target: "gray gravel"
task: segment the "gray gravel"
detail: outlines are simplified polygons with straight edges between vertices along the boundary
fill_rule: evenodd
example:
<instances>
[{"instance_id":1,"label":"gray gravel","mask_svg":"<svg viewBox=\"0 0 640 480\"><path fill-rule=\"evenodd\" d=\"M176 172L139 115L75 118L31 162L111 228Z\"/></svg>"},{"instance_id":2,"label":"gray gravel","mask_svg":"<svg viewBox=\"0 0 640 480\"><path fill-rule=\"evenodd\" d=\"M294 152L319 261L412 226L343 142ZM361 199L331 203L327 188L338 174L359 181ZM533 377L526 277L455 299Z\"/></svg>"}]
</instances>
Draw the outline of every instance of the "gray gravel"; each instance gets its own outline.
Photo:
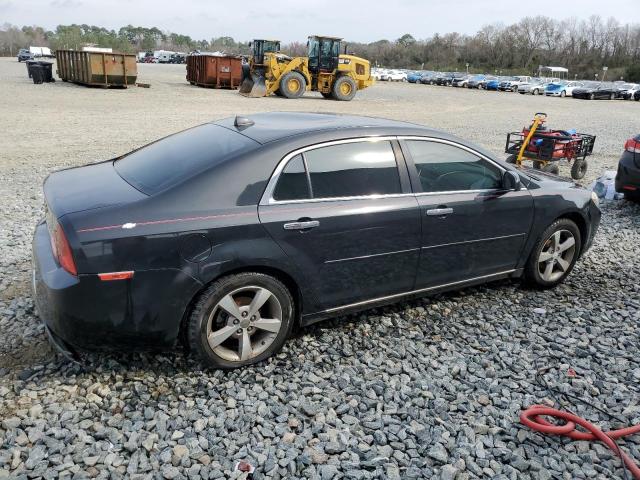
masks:
<instances>
[{"instance_id":1,"label":"gray gravel","mask_svg":"<svg viewBox=\"0 0 640 480\"><path fill-rule=\"evenodd\" d=\"M279 355L264 364L234 372L205 371L180 353L89 355L84 366L67 363L49 347L30 295L30 237L42 206L41 181L50 170L114 156L165 133L232 112L281 109L342 110L400 118L404 116L459 133L474 127L471 136L498 151L502 143L505 119L495 120L501 112L510 118L529 118L538 101L564 118L571 114L581 130L593 132L603 139L593 160L589 180L601 169L614 166L624 139L634 133L619 127L639 104L567 101L575 110L561 109L564 99L533 99L520 96L407 85L381 85L364 92L351 106L312 98L293 102L280 99L248 100L229 93L187 87L180 66L144 65L142 80L154 84L150 90L102 91L61 84L33 86L13 60L0 59L0 104L8 106L0 120L0 178L0 478L244 478L232 469L242 459L256 466L255 478L357 478L525 479L624 478L619 461L603 446L538 435L522 427L517 420L523 406L553 400L551 393L532 381L537 368L548 366L547 380L559 389L588 401L569 407L606 429L619 424L592 407L607 409L628 423L640 423L640 378L638 330L640 299L640 207L622 201L603 204L603 223L594 246L565 284L550 292L531 291L509 281L400 304L322 323L297 332ZM624 443L624 448L640 460L640 440L637 436ZM494 110L475 104L489 98ZM86 104L102 110L98 115L85 109ZM569 368L577 370L576 379L566 375ZM140 109L142 118L132 117L134 109ZM420 104L411 98L420 90Z\"/></svg>"}]
</instances>

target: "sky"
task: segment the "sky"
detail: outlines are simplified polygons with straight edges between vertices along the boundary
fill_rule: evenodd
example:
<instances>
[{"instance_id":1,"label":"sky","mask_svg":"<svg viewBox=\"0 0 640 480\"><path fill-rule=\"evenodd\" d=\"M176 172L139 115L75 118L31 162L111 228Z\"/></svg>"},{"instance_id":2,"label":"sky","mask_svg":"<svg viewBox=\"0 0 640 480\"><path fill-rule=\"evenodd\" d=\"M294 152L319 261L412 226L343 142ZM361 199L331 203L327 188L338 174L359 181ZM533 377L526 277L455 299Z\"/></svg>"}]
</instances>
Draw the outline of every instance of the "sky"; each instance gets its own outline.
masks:
<instances>
[{"instance_id":1,"label":"sky","mask_svg":"<svg viewBox=\"0 0 640 480\"><path fill-rule=\"evenodd\" d=\"M319 1L281 0L242 0L238 1L200 0L180 0L169 2L153 0L0 0L0 24L37 25L52 29L58 24L85 23L115 29L128 24L149 27L156 26L162 30L188 35L197 40L223 36L230 36L237 40L249 40L253 38L277 38L284 42L305 41L309 34L333 35L359 42L369 42L381 39L395 40L407 32L419 39L427 38L436 33L458 32L472 34L486 24L500 22L507 24L514 23L527 14L545 14L545 1L532 3L510 0L376 0L362 1L329 0ZM640 23L639 0L566 0L551 3L562 18L572 17L585 18L595 14L605 18L613 16L622 23ZM527 12L529 5L534 5L534 12Z\"/></svg>"}]
</instances>

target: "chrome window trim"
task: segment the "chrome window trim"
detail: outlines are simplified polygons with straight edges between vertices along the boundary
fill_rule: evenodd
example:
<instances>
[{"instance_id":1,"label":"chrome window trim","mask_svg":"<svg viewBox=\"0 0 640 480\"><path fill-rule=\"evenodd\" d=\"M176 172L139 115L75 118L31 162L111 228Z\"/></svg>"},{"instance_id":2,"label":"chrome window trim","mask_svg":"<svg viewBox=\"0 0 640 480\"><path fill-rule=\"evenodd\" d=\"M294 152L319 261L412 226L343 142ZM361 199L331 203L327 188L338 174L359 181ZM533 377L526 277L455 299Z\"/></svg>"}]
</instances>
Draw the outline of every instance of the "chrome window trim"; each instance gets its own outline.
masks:
<instances>
[{"instance_id":1,"label":"chrome window trim","mask_svg":"<svg viewBox=\"0 0 640 480\"><path fill-rule=\"evenodd\" d=\"M372 200L388 198L399 198L413 196L424 196L491 192L497 189L487 189L465 190L434 192L418 192L391 194L382 194L355 196L315 198L292 200L277 200L273 198L273 193L282 172L290 160L298 154L302 155L306 170L306 160L304 152L320 148L342 144L383 141L398 141L407 140L430 141L447 144L467 151L489 162L500 170L504 174L507 170L489 157L471 148L456 142L437 137L406 135L387 135L383 136L360 137L323 142L299 148L285 155L277 165L270 179L258 205L277 205L359 200ZM523 185L520 190L528 190Z\"/></svg>"},{"instance_id":2,"label":"chrome window trim","mask_svg":"<svg viewBox=\"0 0 640 480\"><path fill-rule=\"evenodd\" d=\"M384 194L357 196L317 198L294 200L284 200L278 201L273 198L273 192L281 174L288 162L295 156L301 153L304 158L304 152L320 148L342 144L384 141L393 141L397 139L397 136L374 136L370 137L361 137L323 142L299 148L289 153L282 158L276 167L269 181L261 199L259 205L287 204L294 203L311 203L333 201L356 200L400 197L413 195L413 193ZM396 161L396 168L398 168L397 159L394 151L394 157ZM304 161L306 166L306 158Z\"/></svg>"}]
</instances>

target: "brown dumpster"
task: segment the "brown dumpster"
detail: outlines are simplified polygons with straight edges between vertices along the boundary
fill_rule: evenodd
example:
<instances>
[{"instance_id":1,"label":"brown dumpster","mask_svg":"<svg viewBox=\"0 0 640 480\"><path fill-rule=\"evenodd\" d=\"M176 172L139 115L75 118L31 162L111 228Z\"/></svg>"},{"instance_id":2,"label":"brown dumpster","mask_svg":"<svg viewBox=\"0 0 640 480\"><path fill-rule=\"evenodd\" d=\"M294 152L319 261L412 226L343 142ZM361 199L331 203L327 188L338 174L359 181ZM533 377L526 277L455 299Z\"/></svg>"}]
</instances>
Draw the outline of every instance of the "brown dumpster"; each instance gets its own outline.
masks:
<instances>
[{"instance_id":1,"label":"brown dumpster","mask_svg":"<svg viewBox=\"0 0 640 480\"><path fill-rule=\"evenodd\" d=\"M137 77L137 71L136 56L132 54L94 52L70 50L56 50L57 72L61 80L87 85L109 87L126 87L135 84Z\"/></svg>"},{"instance_id":2,"label":"brown dumpster","mask_svg":"<svg viewBox=\"0 0 640 480\"><path fill-rule=\"evenodd\" d=\"M238 88L242 80L242 57L229 55L224 56L204 55L187 55L187 72L186 79L193 85L214 88L229 88L233 89Z\"/></svg>"}]
</instances>

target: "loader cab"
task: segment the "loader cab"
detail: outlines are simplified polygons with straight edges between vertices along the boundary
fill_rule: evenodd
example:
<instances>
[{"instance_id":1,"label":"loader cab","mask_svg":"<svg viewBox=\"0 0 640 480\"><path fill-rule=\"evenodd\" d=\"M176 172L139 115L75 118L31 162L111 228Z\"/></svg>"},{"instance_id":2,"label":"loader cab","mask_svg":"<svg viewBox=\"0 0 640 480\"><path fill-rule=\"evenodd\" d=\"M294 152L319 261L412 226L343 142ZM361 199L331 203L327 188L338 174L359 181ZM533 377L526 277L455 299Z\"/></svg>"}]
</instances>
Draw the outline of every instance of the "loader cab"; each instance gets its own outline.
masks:
<instances>
[{"instance_id":1,"label":"loader cab","mask_svg":"<svg viewBox=\"0 0 640 480\"><path fill-rule=\"evenodd\" d=\"M333 72L338 68L341 45L341 38L332 37L310 36L307 43L308 49L309 69L310 73L316 75L320 73Z\"/></svg>"},{"instance_id":2,"label":"loader cab","mask_svg":"<svg viewBox=\"0 0 640 480\"><path fill-rule=\"evenodd\" d=\"M280 41L274 40L254 39L249 45L252 49L253 64L258 65L264 65L264 57L265 53L274 52L280 51Z\"/></svg>"}]
</instances>

